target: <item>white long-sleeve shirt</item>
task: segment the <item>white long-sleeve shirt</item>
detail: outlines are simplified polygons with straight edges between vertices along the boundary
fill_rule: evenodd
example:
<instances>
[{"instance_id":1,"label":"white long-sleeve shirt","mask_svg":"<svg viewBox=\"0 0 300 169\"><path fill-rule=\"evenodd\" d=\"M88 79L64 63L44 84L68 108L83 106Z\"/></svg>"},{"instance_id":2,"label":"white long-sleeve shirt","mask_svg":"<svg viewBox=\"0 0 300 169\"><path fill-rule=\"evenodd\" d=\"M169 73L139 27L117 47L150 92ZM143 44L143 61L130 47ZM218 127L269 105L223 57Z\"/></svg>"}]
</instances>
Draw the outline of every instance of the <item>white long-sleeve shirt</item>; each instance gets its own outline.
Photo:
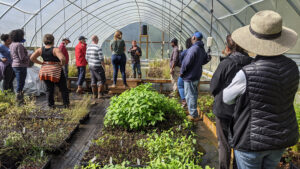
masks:
<instances>
[{"instance_id":1,"label":"white long-sleeve shirt","mask_svg":"<svg viewBox=\"0 0 300 169\"><path fill-rule=\"evenodd\" d=\"M229 105L231 105L235 103L236 102L236 98L245 93L246 89L247 82L245 73L241 70L235 75L235 76L229 86L223 90L223 102Z\"/></svg>"}]
</instances>

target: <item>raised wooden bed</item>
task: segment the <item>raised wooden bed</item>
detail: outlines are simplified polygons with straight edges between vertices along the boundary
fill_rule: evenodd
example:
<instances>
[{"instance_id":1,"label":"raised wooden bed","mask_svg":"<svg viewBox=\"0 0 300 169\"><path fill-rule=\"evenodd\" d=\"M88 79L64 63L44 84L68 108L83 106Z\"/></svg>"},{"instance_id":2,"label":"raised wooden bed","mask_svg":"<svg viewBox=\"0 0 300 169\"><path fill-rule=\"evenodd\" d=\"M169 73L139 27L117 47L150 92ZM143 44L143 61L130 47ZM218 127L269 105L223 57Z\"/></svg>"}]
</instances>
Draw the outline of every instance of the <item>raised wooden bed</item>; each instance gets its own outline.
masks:
<instances>
[{"instance_id":1,"label":"raised wooden bed","mask_svg":"<svg viewBox=\"0 0 300 169\"><path fill-rule=\"evenodd\" d=\"M200 118L204 119L203 120L203 122L213 134L217 139L217 137L216 126L214 122L210 120L204 112L201 112L199 108L198 109L197 107Z\"/></svg>"}]
</instances>

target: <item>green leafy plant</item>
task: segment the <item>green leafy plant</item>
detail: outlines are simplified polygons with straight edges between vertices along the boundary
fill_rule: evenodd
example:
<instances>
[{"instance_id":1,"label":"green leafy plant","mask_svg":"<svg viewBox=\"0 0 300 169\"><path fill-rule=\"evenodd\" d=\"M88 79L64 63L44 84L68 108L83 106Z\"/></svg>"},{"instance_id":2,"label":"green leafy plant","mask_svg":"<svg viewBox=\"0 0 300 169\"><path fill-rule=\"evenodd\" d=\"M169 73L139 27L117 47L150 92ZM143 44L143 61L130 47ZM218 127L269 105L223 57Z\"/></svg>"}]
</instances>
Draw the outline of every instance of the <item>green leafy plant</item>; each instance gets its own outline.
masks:
<instances>
[{"instance_id":1,"label":"green leafy plant","mask_svg":"<svg viewBox=\"0 0 300 169\"><path fill-rule=\"evenodd\" d=\"M144 84L130 90L126 91L119 96L112 97L111 102L106 115L104 119L104 124L107 128L108 126L112 127L119 126L128 129L141 129L148 126L154 126L160 121L164 121L167 115L175 115L183 119L185 115L183 109L178 102L174 99L170 99L163 95L157 92L152 90L151 84Z\"/></svg>"},{"instance_id":2,"label":"green leafy plant","mask_svg":"<svg viewBox=\"0 0 300 169\"><path fill-rule=\"evenodd\" d=\"M206 114L209 118L209 119L214 120L215 118L215 116L212 111L214 100L214 98L210 95L202 95L204 96L200 96L198 100L198 106L201 112Z\"/></svg>"},{"instance_id":3,"label":"green leafy plant","mask_svg":"<svg viewBox=\"0 0 300 169\"><path fill-rule=\"evenodd\" d=\"M138 145L145 148L149 151L149 156L151 161L149 165L154 165L153 167L157 165L162 166L166 165L191 164L199 164L201 161L201 157L202 153L196 151L195 147L197 143L193 133L189 136L176 133L172 130L167 131L163 131L160 135L155 132L151 133L147 139L143 139L138 142ZM159 164L156 163L159 162Z\"/></svg>"}]
</instances>

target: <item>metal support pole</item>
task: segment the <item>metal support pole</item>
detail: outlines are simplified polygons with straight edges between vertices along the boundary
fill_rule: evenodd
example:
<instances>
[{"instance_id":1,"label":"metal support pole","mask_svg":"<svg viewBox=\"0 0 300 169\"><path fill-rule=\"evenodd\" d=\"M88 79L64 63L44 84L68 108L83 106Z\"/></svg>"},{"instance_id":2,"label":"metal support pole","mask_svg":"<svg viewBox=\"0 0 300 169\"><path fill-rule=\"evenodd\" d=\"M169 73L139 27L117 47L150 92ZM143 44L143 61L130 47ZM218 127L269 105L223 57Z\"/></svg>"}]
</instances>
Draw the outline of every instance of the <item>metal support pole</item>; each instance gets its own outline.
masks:
<instances>
[{"instance_id":1,"label":"metal support pole","mask_svg":"<svg viewBox=\"0 0 300 169\"><path fill-rule=\"evenodd\" d=\"M42 19L42 9L40 12L40 21L41 31L40 29L41 33L41 48L43 45L42 41L43 39L43 30L42 26L43 28ZM42 0L40 0L40 10L42 7Z\"/></svg>"},{"instance_id":2,"label":"metal support pole","mask_svg":"<svg viewBox=\"0 0 300 169\"><path fill-rule=\"evenodd\" d=\"M182 35L183 29L182 31L183 19L183 0L182 0L181 11L181 19L180 23L181 21L180 30L180 38L179 43L181 46L182 42Z\"/></svg>"},{"instance_id":3,"label":"metal support pole","mask_svg":"<svg viewBox=\"0 0 300 169\"><path fill-rule=\"evenodd\" d=\"M149 40L149 36L147 34L146 39L146 59L148 59L148 54Z\"/></svg>"},{"instance_id":4,"label":"metal support pole","mask_svg":"<svg viewBox=\"0 0 300 169\"><path fill-rule=\"evenodd\" d=\"M164 31L162 31L162 45L161 52L162 58L163 60L164 50Z\"/></svg>"},{"instance_id":5,"label":"metal support pole","mask_svg":"<svg viewBox=\"0 0 300 169\"><path fill-rule=\"evenodd\" d=\"M213 28L212 29L213 19L214 3L214 0L211 0L212 4L211 2L212 7L211 5L211 12L210 10L211 14L211 18L210 29L210 36L212 36L212 32Z\"/></svg>"}]
</instances>

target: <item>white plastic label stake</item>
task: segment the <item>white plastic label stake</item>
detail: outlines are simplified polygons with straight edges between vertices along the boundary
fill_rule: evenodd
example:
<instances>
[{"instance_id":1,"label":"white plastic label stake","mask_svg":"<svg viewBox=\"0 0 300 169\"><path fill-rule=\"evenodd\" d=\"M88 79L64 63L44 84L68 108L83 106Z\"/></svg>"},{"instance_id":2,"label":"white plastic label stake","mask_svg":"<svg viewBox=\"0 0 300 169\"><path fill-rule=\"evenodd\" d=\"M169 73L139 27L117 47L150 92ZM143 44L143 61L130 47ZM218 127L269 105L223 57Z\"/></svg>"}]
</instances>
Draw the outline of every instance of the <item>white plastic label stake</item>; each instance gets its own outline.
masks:
<instances>
[{"instance_id":1,"label":"white plastic label stake","mask_svg":"<svg viewBox=\"0 0 300 169\"><path fill-rule=\"evenodd\" d=\"M181 125L179 125L179 130L181 130Z\"/></svg>"},{"instance_id":2,"label":"white plastic label stake","mask_svg":"<svg viewBox=\"0 0 300 169\"><path fill-rule=\"evenodd\" d=\"M121 139L120 144L120 146L123 147L123 141Z\"/></svg>"},{"instance_id":3,"label":"white plastic label stake","mask_svg":"<svg viewBox=\"0 0 300 169\"><path fill-rule=\"evenodd\" d=\"M110 165L113 165L112 161L112 157L110 157Z\"/></svg>"},{"instance_id":4,"label":"white plastic label stake","mask_svg":"<svg viewBox=\"0 0 300 169\"><path fill-rule=\"evenodd\" d=\"M44 154L43 150L41 150L40 156L43 157L43 153Z\"/></svg>"},{"instance_id":5,"label":"white plastic label stake","mask_svg":"<svg viewBox=\"0 0 300 169\"><path fill-rule=\"evenodd\" d=\"M24 126L23 129L22 133L25 134L26 132L26 128Z\"/></svg>"},{"instance_id":6,"label":"white plastic label stake","mask_svg":"<svg viewBox=\"0 0 300 169\"><path fill-rule=\"evenodd\" d=\"M97 158L95 155L92 160L91 158L91 162L93 163Z\"/></svg>"},{"instance_id":7,"label":"white plastic label stake","mask_svg":"<svg viewBox=\"0 0 300 169\"><path fill-rule=\"evenodd\" d=\"M212 37L208 37L207 40L207 47L211 47L213 43L213 38Z\"/></svg>"},{"instance_id":8,"label":"white plastic label stake","mask_svg":"<svg viewBox=\"0 0 300 169\"><path fill-rule=\"evenodd\" d=\"M6 146L6 140L4 140L4 146Z\"/></svg>"},{"instance_id":9,"label":"white plastic label stake","mask_svg":"<svg viewBox=\"0 0 300 169\"><path fill-rule=\"evenodd\" d=\"M62 127L61 129L60 127L60 133L64 132L63 131Z\"/></svg>"},{"instance_id":10,"label":"white plastic label stake","mask_svg":"<svg viewBox=\"0 0 300 169\"><path fill-rule=\"evenodd\" d=\"M41 132L44 133L44 128L43 129L42 127Z\"/></svg>"},{"instance_id":11,"label":"white plastic label stake","mask_svg":"<svg viewBox=\"0 0 300 169\"><path fill-rule=\"evenodd\" d=\"M140 165L140 160L141 159L137 158L137 165Z\"/></svg>"}]
</instances>

